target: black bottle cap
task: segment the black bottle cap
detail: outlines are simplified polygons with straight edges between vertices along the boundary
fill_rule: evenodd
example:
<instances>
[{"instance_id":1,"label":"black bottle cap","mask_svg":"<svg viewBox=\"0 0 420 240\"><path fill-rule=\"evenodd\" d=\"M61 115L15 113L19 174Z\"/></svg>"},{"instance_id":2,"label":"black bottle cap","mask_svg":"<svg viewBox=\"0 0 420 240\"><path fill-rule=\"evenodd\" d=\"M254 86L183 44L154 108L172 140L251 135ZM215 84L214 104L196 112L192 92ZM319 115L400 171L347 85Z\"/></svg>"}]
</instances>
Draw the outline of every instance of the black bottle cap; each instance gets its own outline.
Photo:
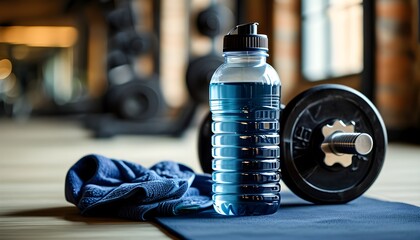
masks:
<instances>
[{"instance_id":1,"label":"black bottle cap","mask_svg":"<svg viewBox=\"0 0 420 240\"><path fill-rule=\"evenodd\" d=\"M258 23L254 22L255 23L250 23L239 25L232 29L228 34L224 36L223 52L236 51L264 51L268 52L268 39L266 35L260 34L257 33Z\"/></svg>"}]
</instances>

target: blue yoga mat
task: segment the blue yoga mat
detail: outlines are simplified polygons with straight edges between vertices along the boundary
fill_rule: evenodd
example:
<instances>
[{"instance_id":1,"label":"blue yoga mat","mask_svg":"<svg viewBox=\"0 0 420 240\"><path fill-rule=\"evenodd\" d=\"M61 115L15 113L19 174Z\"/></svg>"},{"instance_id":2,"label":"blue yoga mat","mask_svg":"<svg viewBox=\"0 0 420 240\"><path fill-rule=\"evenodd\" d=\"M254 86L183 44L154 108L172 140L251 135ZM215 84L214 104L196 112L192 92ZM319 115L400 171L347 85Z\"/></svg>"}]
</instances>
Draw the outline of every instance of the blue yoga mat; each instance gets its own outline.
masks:
<instances>
[{"instance_id":1,"label":"blue yoga mat","mask_svg":"<svg viewBox=\"0 0 420 240\"><path fill-rule=\"evenodd\" d=\"M420 208L415 206L401 203L381 201L365 197L361 197L349 203L340 205L315 205L302 200L288 192L282 192L282 205L277 212L272 215L241 217L230 217L219 215L212 209L193 214L173 217L157 217L155 221L177 237L185 239L264 239L321 239L325 240L340 239L358 240L365 239L420 239Z\"/></svg>"}]
</instances>

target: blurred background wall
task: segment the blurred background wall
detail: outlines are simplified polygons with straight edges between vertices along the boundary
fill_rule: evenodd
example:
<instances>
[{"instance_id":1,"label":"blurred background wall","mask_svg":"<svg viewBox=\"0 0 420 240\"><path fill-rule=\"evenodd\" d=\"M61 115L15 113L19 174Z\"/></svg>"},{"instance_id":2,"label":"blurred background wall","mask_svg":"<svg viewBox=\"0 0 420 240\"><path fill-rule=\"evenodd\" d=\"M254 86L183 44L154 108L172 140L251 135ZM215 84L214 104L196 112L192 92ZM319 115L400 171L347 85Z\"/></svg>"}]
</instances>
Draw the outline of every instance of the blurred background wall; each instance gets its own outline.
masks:
<instances>
[{"instance_id":1,"label":"blurred background wall","mask_svg":"<svg viewBox=\"0 0 420 240\"><path fill-rule=\"evenodd\" d=\"M38 116L82 116L86 126L97 132L99 137L130 133L139 134L164 134L179 135L188 127L196 111L207 107L207 85L213 71L221 62L221 48L223 35L238 23L258 21L261 32L267 34L270 40L270 62L279 73L282 80L282 100L285 104L298 93L315 85L327 83L339 83L358 89L373 101L383 116L389 132L390 140L419 142L420 124L420 65L419 0L379 0L373 1L351 0L269 0L265 1L247 0L86 0L2 0L0 4L0 117L26 121ZM103 131L113 126L113 131Z\"/></svg>"}]
</instances>

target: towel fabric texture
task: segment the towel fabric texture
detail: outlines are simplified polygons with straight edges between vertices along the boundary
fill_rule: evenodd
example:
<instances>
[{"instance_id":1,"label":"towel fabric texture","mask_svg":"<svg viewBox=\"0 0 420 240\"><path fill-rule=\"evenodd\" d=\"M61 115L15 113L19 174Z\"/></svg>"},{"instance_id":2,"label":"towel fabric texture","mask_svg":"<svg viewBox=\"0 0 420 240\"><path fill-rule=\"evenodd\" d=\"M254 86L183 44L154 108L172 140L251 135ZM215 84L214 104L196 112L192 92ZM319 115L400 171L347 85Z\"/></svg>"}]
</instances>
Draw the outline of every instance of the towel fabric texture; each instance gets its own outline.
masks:
<instances>
[{"instance_id":1,"label":"towel fabric texture","mask_svg":"<svg viewBox=\"0 0 420 240\"><path fill-rule=\"evenodd\" d=\"M202 210L212 205L211 194L211 176L207 174L195 174L192 169L184 165L169 161L163 161L156 164L149 169L138 164L126 161L112 159L99 155L92 154L82 158L71 167L67 173L65 183L65 194L66 200L76 205L83 215L98 216L107 216L125 218L136 220L147 220L159 216L170 216Z\"/></svg>"}]
</instances>

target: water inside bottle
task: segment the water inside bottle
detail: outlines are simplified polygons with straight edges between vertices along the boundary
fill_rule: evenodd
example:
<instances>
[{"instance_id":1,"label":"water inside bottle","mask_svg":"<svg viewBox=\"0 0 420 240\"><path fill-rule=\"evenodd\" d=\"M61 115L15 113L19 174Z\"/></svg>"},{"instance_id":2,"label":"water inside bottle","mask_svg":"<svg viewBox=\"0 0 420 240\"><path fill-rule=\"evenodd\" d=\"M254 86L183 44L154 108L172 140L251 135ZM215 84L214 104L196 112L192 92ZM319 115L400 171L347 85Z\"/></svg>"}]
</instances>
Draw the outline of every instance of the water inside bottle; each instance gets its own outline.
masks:
<instances>
[{"instance_id":1,"label":"water inside bottle","mask_svg":"<svg viewBox=\"0 0 420 240\"><path fill-rule=\"evenodd\" d=\"M214 134L212 138L212 154L214 159L212 163L213 172L212 177L214 182L213 187L213 198L215 210L221 214L228 215L257 215L275 213L280 203L280 185L279 158L280 152L279 145L279 128L280 86L253 82L243 82L239 83L210 83L210 108L213 120L212 129Z\"/></svg>"}]
</instances>

